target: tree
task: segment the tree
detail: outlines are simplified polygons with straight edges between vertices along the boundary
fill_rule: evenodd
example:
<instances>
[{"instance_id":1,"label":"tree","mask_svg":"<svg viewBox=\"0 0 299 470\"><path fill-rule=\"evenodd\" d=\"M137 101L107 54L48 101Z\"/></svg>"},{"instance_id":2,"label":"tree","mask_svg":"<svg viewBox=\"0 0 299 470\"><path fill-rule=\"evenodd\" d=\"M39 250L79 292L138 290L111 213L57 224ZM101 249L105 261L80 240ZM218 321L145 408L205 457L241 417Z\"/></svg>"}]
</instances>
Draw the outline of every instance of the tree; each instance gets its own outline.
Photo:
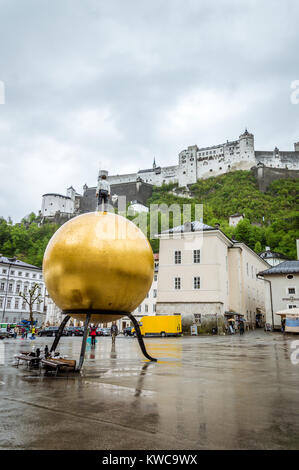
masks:
<instances>
[{"instance_id":1,"label":"tree","mask_svg":"<svg viewBox=\"0 0 299 470\"><path fill-rule=\"evenodd\" d=\"M36 283L34 283L34 284L28 291L20 292L19 295L27 304L29 307L29 314L31 327L33 326L34 322L33 314L34 312L34 306L35 304L40 305L42 302L42 295L40 290L40 286Z\"/></svg>"},{"instance_id":2,"label":"tree","mask_svg":"<svg viewBox=\"0 0 299 470\"><path fill-rule=\"evenodd\" d=\"M255 243L254 250L256 253L261 253L262 249L262 247L260 241L258 241Z\"/></svg>"}]
</instances>

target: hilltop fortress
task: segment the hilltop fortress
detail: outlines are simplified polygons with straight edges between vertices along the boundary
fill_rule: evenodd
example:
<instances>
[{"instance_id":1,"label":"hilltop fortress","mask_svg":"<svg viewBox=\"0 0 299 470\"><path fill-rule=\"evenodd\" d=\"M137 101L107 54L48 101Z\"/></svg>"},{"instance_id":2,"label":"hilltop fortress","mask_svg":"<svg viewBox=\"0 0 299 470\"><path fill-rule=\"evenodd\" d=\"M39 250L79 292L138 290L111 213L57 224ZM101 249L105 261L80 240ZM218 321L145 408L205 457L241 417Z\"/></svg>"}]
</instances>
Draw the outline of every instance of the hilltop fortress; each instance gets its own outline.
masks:
<instances>
[{"instance_id":1,"label":"hilltop fortress","mask_svg":"<svg viewBox=\"0 0 299 470\"><path fill-rule=\"evenodd\" d=\"M196 145L190 146L179 153L178 165L163 167L156 165L155 158L152 168L140 170L136 173L117 175L111 175L107 178L111 186L112 200L115 204L118 196L126 196L128 202L145 204L147 200L151 195L153 185L160 186L164 184L177 183L180 188L186 187L197 182L197 180L219 175L236 170L248 170L253 169L258 178L261 189L265 189L265 182L262 181L266 174L265 169L267 169L267 182L271 180L271 174L274 178L299 177L299 142L294 144L294 151L281 151L276 147L271 151L261 151L255 150L254 141L254 135L246 130L236 140L209 147L200 148ZM89 187L85 184L83 188L83 195L77 193L73 187L68 188L66 196L54 193L48 193L43 195L41 214L44 218L53 218L57 213L70 217L77 214L95 210L96 204L95 194L96 186Z\"/></svg>"}]
</instances>

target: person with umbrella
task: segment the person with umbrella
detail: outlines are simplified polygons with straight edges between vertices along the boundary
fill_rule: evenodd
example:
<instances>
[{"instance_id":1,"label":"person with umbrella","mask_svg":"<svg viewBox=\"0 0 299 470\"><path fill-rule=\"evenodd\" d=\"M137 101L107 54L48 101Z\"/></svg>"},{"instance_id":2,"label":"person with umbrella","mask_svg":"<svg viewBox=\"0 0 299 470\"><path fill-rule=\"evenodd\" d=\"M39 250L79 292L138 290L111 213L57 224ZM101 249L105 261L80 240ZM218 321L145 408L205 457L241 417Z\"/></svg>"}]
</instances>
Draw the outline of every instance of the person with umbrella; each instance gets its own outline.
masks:
<instances>
[{"instance_id":1,"label":"person with umbrella","mask_svg":"<svg viewBox=\"0 0 299 470\"><path fill-rule=\"evenodd\" d=\"M244 325L244 320L242 319L240 319L240 323L239 328L240 336L243 335L245 330Z\"/></svg>"}]
</instances>

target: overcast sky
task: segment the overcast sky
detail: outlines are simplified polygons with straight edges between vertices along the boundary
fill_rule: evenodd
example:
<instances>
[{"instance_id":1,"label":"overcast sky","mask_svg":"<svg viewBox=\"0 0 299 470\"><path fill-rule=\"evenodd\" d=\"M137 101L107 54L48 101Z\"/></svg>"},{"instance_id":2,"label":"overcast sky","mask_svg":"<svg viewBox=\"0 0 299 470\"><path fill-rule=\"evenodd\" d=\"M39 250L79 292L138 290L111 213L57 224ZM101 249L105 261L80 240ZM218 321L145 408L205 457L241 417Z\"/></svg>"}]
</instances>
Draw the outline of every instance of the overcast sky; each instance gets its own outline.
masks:
<instances>
[{"instance_id":1,"label":"overcast sky","mask_svg":"<svg viewBox=\"0 0 299 470\"><path fill-rule=\"evenodd\" d=\"M277 145L280 149L292 150L294 141L299 140L299 106L290 103L291 83L299 79L298 56L299 32L299 2L295 0L84 0L0 0L0 79L5 85L5 104L0 104L0 171L1 175L0 216L12 216L14 223L30 212L40 210L42 193L51 192L64 193L71 184L81 194L83 185L95 186L99 166L108 170L110 174L132 172L152 166L153 156L160 166L177 164L179 152L189 145L207 146L235 139L247 128L255 134L256 150L271 150Z\"/></svg>"}]
</instances>

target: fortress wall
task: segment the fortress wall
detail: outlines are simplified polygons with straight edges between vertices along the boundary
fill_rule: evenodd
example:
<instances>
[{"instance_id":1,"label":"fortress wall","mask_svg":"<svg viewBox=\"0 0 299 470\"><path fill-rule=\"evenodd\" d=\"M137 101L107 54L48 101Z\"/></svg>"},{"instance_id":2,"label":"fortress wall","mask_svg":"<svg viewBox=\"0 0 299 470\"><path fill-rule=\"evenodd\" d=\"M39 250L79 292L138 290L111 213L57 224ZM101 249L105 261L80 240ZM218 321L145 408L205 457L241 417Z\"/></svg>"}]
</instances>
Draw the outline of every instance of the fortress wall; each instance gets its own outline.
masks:
<instances>
[{"instance_id":1,"label":"fortress wall","mask_svg":"<svg viewBox=\"0 0 299 470\"><path fill-rule=\"evenodd\" d=\"M271 183L276 180L281 179L285 179L289 178L294 179L299 178L299 170L291 170L283 168L274 168L262 166L259 167L255 166L251 170L257 179L258 185L261 191L265 192Z\"/></svg>"},{"instance_id":2,"label":"fortress wall","mask_svg":"<svg viewBox=\"0 0 299 470\"><path fill-rule=\"evenodd\" d=\"M145 205L147 201L152 195L152 185L142 182L138 182L128 182L115 184L111 184L111 196L115 195L121 196L125 196L128 203L135 200ZM96 196L96 187L95 187L85 189L85 190L80 202L80 206L79 213L91 212L96 210L97 203ZM110 199L110 205L112 202Z\"/></svg>"}]
</instances>

